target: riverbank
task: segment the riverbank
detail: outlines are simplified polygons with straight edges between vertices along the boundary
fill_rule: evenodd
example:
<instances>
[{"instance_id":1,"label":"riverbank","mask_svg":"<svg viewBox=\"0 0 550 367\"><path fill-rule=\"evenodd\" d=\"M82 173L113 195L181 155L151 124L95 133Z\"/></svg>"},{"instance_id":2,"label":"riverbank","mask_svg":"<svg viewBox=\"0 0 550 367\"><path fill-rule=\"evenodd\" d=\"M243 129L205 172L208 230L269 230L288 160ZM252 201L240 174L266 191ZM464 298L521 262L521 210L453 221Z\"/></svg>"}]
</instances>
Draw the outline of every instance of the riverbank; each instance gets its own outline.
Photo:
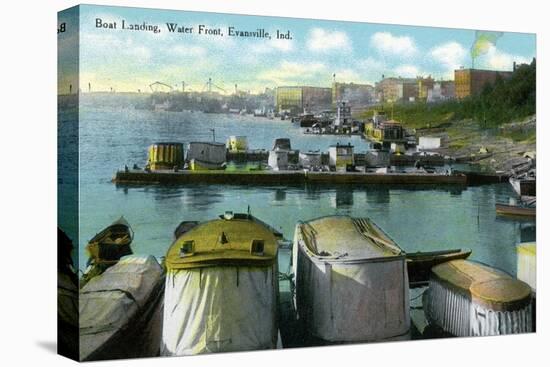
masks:
<instances>
[{"instance_id":1,"label":"riverbank","mask_svg":"<svg viewBox=\"0 0 550 367\"><path fill-rule=\"evenodd\" d=\"M521 121L501 125L497 128L482 128L479 123L471 120L463 121L448 122L435 126L416 129L417 136L433 136L441 138L441 147L433 150L443 155L470 158L481 170L490 172L501 171L509 173L515 166L525 163L530 159L526 156L533 157L530 153L536 151L536 116L532 116Z\"/></svg>"}]
</instances>

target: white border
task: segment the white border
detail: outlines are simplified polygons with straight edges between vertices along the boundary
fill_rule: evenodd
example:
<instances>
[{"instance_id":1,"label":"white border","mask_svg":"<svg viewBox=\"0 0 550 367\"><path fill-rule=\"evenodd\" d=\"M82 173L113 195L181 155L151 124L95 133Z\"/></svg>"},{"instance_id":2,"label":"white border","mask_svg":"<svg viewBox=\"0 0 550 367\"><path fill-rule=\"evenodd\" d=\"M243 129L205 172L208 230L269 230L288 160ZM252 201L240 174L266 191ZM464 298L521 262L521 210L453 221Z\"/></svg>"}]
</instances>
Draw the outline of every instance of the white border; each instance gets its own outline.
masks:
<instances>
[{"instance_id":1,"label":"white border","mask_svg":"<svg viewBox=\"0 0 550 367\"><path fill-rule=\"evenodd\" d=\"M52 352L56 333L56 284L55 263L56 213L56 12L78 3L74 1L12 1L1 4L0 36L2 83L0 87L0 120L2 143L2 230L0 252L2 278L0 359L6 366L23 363L38 366L63 366L72 363ZM97 4L265 15L479 29L491 29L537 33L538 73L538 131L539 223L546 217L547 199L543 189L547 174L545 139L548 139L548 94L544 87L548 84L548 11L541 1L528 0L511 2L499 1L413 1L401 0L370 2L340 0L332 2L285 0L257 1L235 0L231 1L97 0ZM102 365L134 366L151 364L197 366L250 365L305 366L313 363L383 365L392 364L452 366L479 365L538 365L537 359L548 353L548 318L545 313L547 287L542 268L547 236L544 226L538 225L538 257L539 263L538 286L539 332L535 335L374 344L340 347L230 354L180 358L168 358L107 362Z\"/></svg>"}]
</instances>

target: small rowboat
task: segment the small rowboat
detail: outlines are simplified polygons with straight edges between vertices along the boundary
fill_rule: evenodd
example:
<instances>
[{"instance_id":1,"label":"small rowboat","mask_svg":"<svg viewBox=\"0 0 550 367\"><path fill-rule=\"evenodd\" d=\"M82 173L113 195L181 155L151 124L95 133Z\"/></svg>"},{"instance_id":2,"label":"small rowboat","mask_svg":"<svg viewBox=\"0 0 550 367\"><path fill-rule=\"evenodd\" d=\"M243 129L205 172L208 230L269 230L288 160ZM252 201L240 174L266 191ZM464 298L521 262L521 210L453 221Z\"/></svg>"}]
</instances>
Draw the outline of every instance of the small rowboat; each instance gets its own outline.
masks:
<instances>
[{"instance_id":1,"label":"small rowboat","mask_svg":"<svg viewBox=\"0 0 550 367\"><path fill-rule=\"evenodd\" d=\"M497 215L521 216L534 217L536 216L536 206L520 205L512 205L497 203L495 206Z\"/></svg>"},{"instance_id":2,"label":"small rowboat","mask_svg":"<svg viewBox=\"0 0 550 367\"><path fill-rule=\"evenodd\" d=\"M90 240L86 247L88 255L88 267L80 282L81 289L91 278L104 272L109 267L117 263L121 257L132 254L131 244L133 239L133 232L130 226L123 216L97 234Z\"/></svg>"},{"instance_id":3,"label":"small rowboat","mask_svg":"<svg viewBox=\"0 0 550 367\"><path fill-rule=\"evenodd\" d=\"M406 255L409 280L410 287L417 287L425 285L429 279L431 268L437 265L448 261L468 258L471 253L471 249L448 249L450 250L445 250L426 252L421 252L409 253Z\"/></svg>"}]
</instances>

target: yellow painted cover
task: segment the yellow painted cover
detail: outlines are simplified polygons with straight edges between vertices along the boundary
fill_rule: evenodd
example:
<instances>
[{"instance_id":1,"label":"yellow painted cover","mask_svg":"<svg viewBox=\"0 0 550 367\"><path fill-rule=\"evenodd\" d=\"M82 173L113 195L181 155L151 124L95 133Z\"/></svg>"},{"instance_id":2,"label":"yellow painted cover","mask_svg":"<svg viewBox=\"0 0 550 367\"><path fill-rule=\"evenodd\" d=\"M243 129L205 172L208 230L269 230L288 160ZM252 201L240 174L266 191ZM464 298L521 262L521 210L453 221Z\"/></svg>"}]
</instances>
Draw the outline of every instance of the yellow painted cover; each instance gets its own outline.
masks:
<instances>
[{"instance_id":1,"label":"yellow painted cover","mask_svg":"<svg viewBox=\"0 0 550 367\"><path fill-rule=\"evenodd\" d=\"M272 265L277 258L278 244L277 239L271 230L266 226L251 218L249 219L217 219L200 224L178 238L172 245L168 251L166 258L167 269L184 269L227 264L264 266ZM253 240L263 240L264 244L262 254L251 253L251 245ZM179 255L184 243L193 241L193 252L184 256Z\"/></svg>"}]
</instances>

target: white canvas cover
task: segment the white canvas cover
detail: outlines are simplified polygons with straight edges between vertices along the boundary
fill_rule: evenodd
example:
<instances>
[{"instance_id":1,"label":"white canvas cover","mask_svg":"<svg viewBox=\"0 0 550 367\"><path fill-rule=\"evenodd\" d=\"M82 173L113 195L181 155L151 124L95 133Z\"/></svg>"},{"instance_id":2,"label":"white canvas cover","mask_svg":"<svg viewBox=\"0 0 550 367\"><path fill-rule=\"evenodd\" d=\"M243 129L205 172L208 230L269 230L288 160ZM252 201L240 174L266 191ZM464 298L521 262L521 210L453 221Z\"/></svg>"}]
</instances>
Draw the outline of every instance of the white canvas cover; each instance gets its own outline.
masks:
<instances>
[{"instance_id":1,"label":"white canvas cover","mask_svg":"<svg viewBox=\"0 0 550 367\"><path fill-rule=\"evenodd\" d=\"M365 155L365 162L366 166L373 167L385 167L390 166L390 151L370 150Z\"/></svg>"},{"instance_id":2,"label":"white canvas cover","mask_svg":"<svg viewBox=\"0 0 550 367\"><path fill-rule=\"evenodd\" d=\"M441 142L441 137L436 137L424 136L419 138L419 142L418 147L419 150L424 150L435 149L440 148Z\"/></svg>"},{"instance_id":3,"label":"white canvas cover","mask_svg":"<svg viewBox=\"0 0 550 367\"><path fill-rule=\"evenodd\" d=\"M161 355L167 356L265 349L276 349L278 332L277 325L277 296L278 282L276 264L266 267L230 266L218 266L171 270L167 273Z\"/></svg>"},{"instance_id":4,"label":"white canvas cover","mask_svg":"<svg viewBox=\"0 0 550 367\"><path fill-rule=\"evenodd\" d=\"M485 336L531 332L532 326L531 290L528 285L498 270L482 264L465 260L454 260L432 267L428 291L424 295L423 303L427 321L440 327L445 331L457 336Z\"/></svg>"},{"instance_id":5,"label":"white canvas cover","mask_svg":"<svg viewBox=\"0 0 550 367\"><path fill-rule=\"evenodd\" d=\"M190 142L188 147L186 160L190 161L194 159L200 162L210 163L217 164L223 164L226 160L226 148L225 144L212 142Z\"/></svg>"},{"instance_id":6,"label":"white canvas cover","mask_svg":"<svg viewBox=\"0 0 550 367\"><path fill-rule=\"evenodd\" d=\"M319 152L300 152L299 155L299 162L301 167L306 168L318 168L322 166L321 157L321 153Z\"/></svg>"},{"instance_id":7,"label":"white canvas cover","mask_svg":"<svg viewBox=\"0 0 550 367\"><path fill-rule=\"evenodd\" d=\"M163 270L159 264L153 256L142 256L130 255L121 259L117 264L109 268L102 274L92 279L81 289L79 306L80 320L80 360L88 360L156 356L159 350L162 320Z\"/></svg>"},{"instance_id":8,"label":"white canvas cover","mask_svg":"<svg viewBox=\"0 0 550 367\"><path fill-rule=\"evenodd\" d=\"M282 170L286 170L288 166L288 152L289 151L276 149L277 150L272 150L269 152L268 161L268 166L273 170L277 171Z\"/></svg>"},{"instance_id":9,"label":"white canvas cover","mask_svg":"<svg viewBox=\"0 0 550 367\"><path fill-rule=\"evenodd\" d=\"M424 308L427 318L430 322L439 326L444 330L454 335L462 337L467 336L488 336L532 332L532 311L531 304L517 310L505 311L498 311L476 303L457 292L445 287L440 282L430 282L429 289L424 298Z\"/></svg>"},{"instance_id":10,"label":"white canvas cover","mask_svg":"<svg viewBox=\"0 0 550 367\"><path fill-rule=\"evenodd\" d=\"M359 243L360 238L353 235L351 226L340 228L346 226L345 218L338 222L327 223L326 231L333 232L335 236L343 238L339 252L331 251L332 256L322 257L314 256L306 251L297 226L293 250L293 263L296 285L296 306L299 317L304 319L308 329L313 335L330 342L358 342L388 339L408 334L410 328L408 275L404 256L384 256L374 248ZM317 225L314 230L317 234L316 242L319 250L327 250L329 246L324 247L319 239L324 233Z\"/></svg>"}]
</instances>

